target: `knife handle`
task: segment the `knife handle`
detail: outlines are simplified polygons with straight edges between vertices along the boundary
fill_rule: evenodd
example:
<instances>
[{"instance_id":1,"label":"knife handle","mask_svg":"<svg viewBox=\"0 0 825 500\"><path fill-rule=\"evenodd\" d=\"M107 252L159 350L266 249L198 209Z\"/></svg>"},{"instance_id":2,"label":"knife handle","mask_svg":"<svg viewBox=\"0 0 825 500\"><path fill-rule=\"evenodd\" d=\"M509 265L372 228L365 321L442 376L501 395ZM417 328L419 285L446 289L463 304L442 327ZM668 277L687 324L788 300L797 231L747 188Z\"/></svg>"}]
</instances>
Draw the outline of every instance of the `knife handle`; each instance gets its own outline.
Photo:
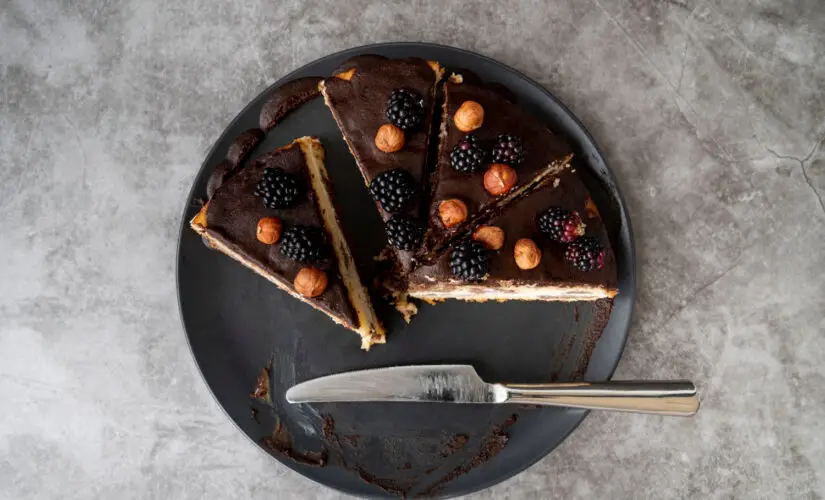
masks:
<instances>
[{"instance_id":1,"label":"knife handle","mask_svg":"<svg viewBox=\"0 0 825 500\"><path fill-rule=\"evenodd\" d=\"M507 391L506 403L515 403L570 407L597 410L607 410L677 416L693 416L699 408L699 401L694 384L688 381L648 381L644 382L626 381L611 381L613 382L591 383L586 382L543 384L504 384L500 386Z\"/></svg>"}]
</instances>

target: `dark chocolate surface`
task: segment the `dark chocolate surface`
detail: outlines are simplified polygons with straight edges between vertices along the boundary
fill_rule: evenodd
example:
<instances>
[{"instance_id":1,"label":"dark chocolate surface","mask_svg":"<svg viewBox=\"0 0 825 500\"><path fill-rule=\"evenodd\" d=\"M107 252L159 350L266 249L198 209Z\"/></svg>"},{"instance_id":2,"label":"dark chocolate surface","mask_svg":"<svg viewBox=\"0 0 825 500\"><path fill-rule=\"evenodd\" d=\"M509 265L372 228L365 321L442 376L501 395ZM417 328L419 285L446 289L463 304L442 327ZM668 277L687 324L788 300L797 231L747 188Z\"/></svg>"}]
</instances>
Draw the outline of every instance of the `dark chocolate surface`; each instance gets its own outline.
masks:
<instances>
[{"instance_id":1,"label":"dark chocolate surface","mask_svg":"<svg viewBox=\"0 0 825 500\"><path fill-rule=\"evenodd\" d=\"M410 172L419 187L421 196L425 194L428 145L432 121L436 75L426 60L417 58L387 59L379 56L365 55L344 62L341 66L342 70L356 69L350 81L334 77L324 80L328 103L368 185L379 174L387 170L402 169ZM425 119L417 129L405 132L405 143L403 149L394 153L385 153L377 148L374 140L378 128L388 122L385 112L388 99L392 91L399 88L413 89L424 97L426 113ZM396 251L403 267L409 264L410 252ZM408 213L417 217L421 210L420 198L409 208ZM392 214L386 213L379 207L383 220L389 219Z\"/></svg>"},{"instance_id":2,"label":"dark chocolate surface","mask_svg":"<svg viewBox=\"0 0 825 500\"><path fill-rule=\"evenodd\" d=\"M260 112L259 123L261 129L268 131L287 115L305 103L319 96L320 92L318 86L321 80L321 77L305 77L293 80L283 85L270 94L267 99Z\"/></svg>"},{"instance_id":3,"label":"dark chocolate surface","mask_svg":"<svg viewBox=\"0 0 825 500\"><path fill-rule=\"evenodd\" d=\"M225 159L219 163L209 177L206 187L206 195L207 199L210 199L227 178L229 178L237 166L230 161Z\"/></svg>"},{"instance_id":4,"label":"dark chocolate surface","mask_svg":"<svg viewBox=\"0 0 825 500\"><path fill-rule=\"evenodd\" d=\"M365 54L356 56L345 61L331 72L334 75L343 73L351 69L355 68L361 71L365 71L368 70L370 66L388 61L388 58L375 54Z\"/></svg>"},{"instance_id":5,"label":"dark chocolate surface","mask_svg":"<svg viewBox=\"0 0 825 500\"><path fill-rule=\"evenodd\" d=\"M226 180L209 201L207 212L207 229L212 236L219 239L240 255L283 279L283 283L291 289L293 281L299 270L307 265L313 265L325 271L329 281L326 291L318 297L308 300L326 312L341 319L350 325L358 325L357 317L351 306L347 291L339 274L333 250L330 243L326 258L321 261L309 263L295 262L280 253L280 242L267 246L256 239L257 222L261 217L272 216L277 217L282 221L284 230L290 225L299 224L325 228L317 206L314 193L311 189L303 153L296 144L261 156ZM257 184L263 175L265 168L281 167L287 172L303 179L306 187L306 194L301 203L292 208L280 209L268 209L254 193Z\"/></svg>"},{"instance_id":6,"label":"dark chocolate surface","mask_svg":"<svg viewBox=\"0 0 825 500\"><path fill-rule=\"evenodd\" d=\"M505 244L492 258L489 277L479 284L484 287L501 285L505 282L509 285L574 284L603 285L614 289L617 285L616 263L603 221L596 213L588 210L586 204L591 196L575 172L574 167L565 169L558 177L558 186L552 178L540 188L504 207L499 215L493 217L487 224L503 228L505 235ZM605 248L604 265L601 269L589 272L582 272L564 261L565 245L551 240L542 234L538 227L538 217L543 211L554 206L578 212L586 226L586 235L597 237ZM522 270L515 264L514 249L516 241L522 238L532 238L542 252L540 264L532 270ZM453 278L449 265L450 255L448 250L434 264L420 267L411 275L411 283L431 283L424 277L437 278L440 282Z\"/></svg>"},{"instance_id":7,"label":"dark chocolate surface","mask_svg":"<svg viewBox=\"0 0 825 500\"><path fill-rule=\"evenodd\" d=\"M527 184L539 173L545 170L551 162L559 160L573 152L564 139L552 133L545 124L532 114L503 95L500 89L469 83L459 83L447 82L444 93L448 103L446 120L447 136L438 156L436 168L431 178L432 196L429 212L429 229L427 250L436 249L449 238L464 231L488 210L492 209L502 197L491 196L483 187L483 178L486 167L475 173L462 173L453 169L450 163L450 155L454 146L468 134L455 128L453 116L463 102L470 100L481 104L484 110L484 120L482 126L471 133L490 143L500 134L513 134L521 137L527 150L524 161L516 167L517 183L513 189ZM440 201L456 197L466 203L468 210L467 222L449 229L444 227L439 217L438 206Z\"/></svg>"},{"instance_id":8,"label":"dark chocolate surface","mask_svg":"<svg viewBox=\"0 0 825 500\"><path fill-rule=\"evenodd\" d=\"M254 128L246 131L239 135L227 151L226 159L236 166L240 165L261 141L262 141L266 134L260 129Z\"/></svg>"}]
</instances>

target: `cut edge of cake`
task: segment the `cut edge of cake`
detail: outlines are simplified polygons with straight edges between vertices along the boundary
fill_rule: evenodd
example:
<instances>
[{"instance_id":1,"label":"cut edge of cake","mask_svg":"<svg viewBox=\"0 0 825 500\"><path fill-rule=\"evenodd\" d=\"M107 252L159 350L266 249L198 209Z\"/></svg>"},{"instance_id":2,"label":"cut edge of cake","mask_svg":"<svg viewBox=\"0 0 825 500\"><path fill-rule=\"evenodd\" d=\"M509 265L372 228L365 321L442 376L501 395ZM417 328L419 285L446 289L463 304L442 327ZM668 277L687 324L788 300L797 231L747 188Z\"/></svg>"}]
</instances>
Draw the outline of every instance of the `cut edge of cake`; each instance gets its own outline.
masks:
<instances>
[{"instance_id":1,"label":"cut edge of cake","mask_svg":"<svg viewBox=\"0 0 825 500\"><path fill-rule=\"evenodd\" d=\"M519 300L524 301L542 301L565 302L592 301L604 298L614 298L618 293L617 289L604 286L579 285L575 286L551 285L532 285L520 284L510 287L504 286L484 287L483 283L474 283L470 284L456 280L440 283L436 285L411 285L407 292L407 296L429 302L436 302L451 299L461 300L470 302L503 301Z\"/></svg>"}]
</instances>

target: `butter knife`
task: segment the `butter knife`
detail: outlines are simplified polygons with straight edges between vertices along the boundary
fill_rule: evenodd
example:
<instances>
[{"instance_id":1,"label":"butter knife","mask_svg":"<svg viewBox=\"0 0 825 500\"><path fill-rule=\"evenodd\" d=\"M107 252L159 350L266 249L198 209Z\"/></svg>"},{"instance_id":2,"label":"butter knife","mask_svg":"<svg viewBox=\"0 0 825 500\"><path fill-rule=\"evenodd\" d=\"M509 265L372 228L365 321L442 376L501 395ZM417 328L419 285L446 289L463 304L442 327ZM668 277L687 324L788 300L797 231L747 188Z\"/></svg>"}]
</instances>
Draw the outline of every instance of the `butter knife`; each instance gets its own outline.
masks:
<instances>
[{"instance_id":1,"label":"butter knife","mask_svg":"<svg viewBox=\"0 0 825 500\"><path fill-rule=\"evenodd\" d=\"M681 416L693 416L700 406L695 385L688 381L617 381L593 383L585 382L534 384L505 384L484 382L471 365L413 365L363 370L330 375L310 380L291 387L285 395L289 403L358 402L447 402L451 403L528 404Z\"/></svg>"}]
</instances>

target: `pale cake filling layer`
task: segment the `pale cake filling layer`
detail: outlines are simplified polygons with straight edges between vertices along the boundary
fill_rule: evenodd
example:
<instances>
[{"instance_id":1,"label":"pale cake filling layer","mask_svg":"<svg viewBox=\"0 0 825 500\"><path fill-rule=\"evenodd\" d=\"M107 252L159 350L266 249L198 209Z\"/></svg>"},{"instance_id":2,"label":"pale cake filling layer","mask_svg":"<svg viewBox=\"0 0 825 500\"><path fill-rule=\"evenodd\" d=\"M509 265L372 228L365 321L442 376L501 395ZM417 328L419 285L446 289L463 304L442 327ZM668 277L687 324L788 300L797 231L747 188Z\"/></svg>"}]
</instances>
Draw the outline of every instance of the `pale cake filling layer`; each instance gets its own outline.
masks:
<instances>
[{"instance_id":1,"label":"pale cake filling layer","mask_svg":"<svg viewBox=\"0 0 825 500\"><path fill-rule=\"evenodd\" d=\"M362 338L362 349L368 350L372 344L385 343L385 330L382 324L375 314L368 291L362 284L357 271L355 263L340 226L331 197L327 188L329 180L324 164L324 150L315 139L308 137L303 137L296 140L304 153L313 189L316 195L318 206L338 260L340 274L349 294L350 300L359 319L360 325L358 331Z\"/></svg>"},{"instance_id":2,"label":"pale cake filling layer","mask_svg":"<svg viewBox=\"0 0 825 500\"><path fill-rule=\"evenodd\" d=\"M550 301L590 301L602 298L613 298L616 294L616 290L598 286L578 286L572 287L525 285L487 287L482 284L466 285L435 284L418 288L410 286L409 296L425 300L437 300L454 299L470 301L505 300Z\"/></svg>"}]
</instances>

